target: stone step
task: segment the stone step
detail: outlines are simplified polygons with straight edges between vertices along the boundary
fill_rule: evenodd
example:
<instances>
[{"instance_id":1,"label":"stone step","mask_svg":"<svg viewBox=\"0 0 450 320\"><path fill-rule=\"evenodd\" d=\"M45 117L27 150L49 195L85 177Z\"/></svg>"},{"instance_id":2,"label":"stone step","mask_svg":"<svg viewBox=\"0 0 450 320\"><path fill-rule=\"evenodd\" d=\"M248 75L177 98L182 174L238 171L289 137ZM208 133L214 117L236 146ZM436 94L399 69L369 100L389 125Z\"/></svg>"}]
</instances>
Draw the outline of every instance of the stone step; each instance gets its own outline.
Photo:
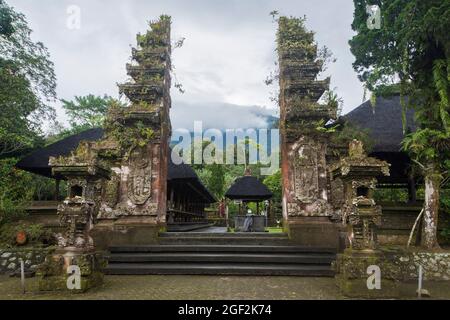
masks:
<instances>
[{"instance_id":1,"label":"stone step","mask_svg":"<svg viewBox=\"0 0 450 320\"><path fill-rule=\"evenodd\" d=\"M164 233L182 234L186 234L186 232L192 233L189 231L198 230L209 228L213 226L212 224L202 223L203 224L197 223L191 223L189 224L169 225L167 227L168 232L161 233L160 237Z\"/></svg>"},{"instance_id":2,"label":"stone step","mask_svg":"<svg viewBox=\"0 0 450 320\"><path fill-rule=\"evenodd\" d=\"M163 245L206 245L210 244L221 245L256 245L261 246L270 245L274 246L275 245L285 245L285 246L289 245L289 239L286 237L258 237L254 238L246 237L189 237L178 236L180 237L170 237L166 238L162 237L159 238L159 243Z\"/></svg>"},{"instance_id":3,"label":"stone step","mask_svg":"<svg viewBox=\"0 0 450 320\"><path fill-rule=\"evenodd\" d=\"M268 253L264 254L260 253L179 253L118 253L110 255L109 259L109 263L132 263L155 262L230 262L249 263L296 264L326 264L330 265L333 260L335 260L335 255L331 254L307 253L302 254L292 253L281 254L277 253Z\"/></svg>"},{"instance_id":4,"label":"stone step","mask_svg":"<svg viewBox=\"0 0 450 320\"><path fill-rule=\"evenodd\" d=\"M144 245L142 246L111 246L109 249L112 254L117 253L153 253L176 252L198 252L221 253L227 252L232 253L279 253L325 253L336 254L336 248L304 247L306 246L287 246L267 245L263 246L257 245Z\"/></svg>"},{"instance_id":5,"label":"stone step","mask_svg":"<svg viewBox=\"0 0 450 320\"><path fill-rule=\"evenodd\" d=\"M179 237L188 238L244 238L255 239L264 238L262 239L271 238L281 238L288 239L288 235L285 233L273 233L265 232L243 233L216 233L194 232L163 232L158 235L163 238L181 238Z\"/></svg>"},{"instance_id":6,"label":"stone step","mask_svg":"<svg viewBox=\"0 0 450 320\"><path fill-rule=\"evenodd\" d=\"M330 277L334 276L334 272L329 265L311 265L281 264L232 263L226 264L211 263L207 264L203 263L198 264L192 263L149 263L137 264L121 263L119 264L111 264L105 269L105 273L111 275L243 275L298 276Z\"/></svg>"}]
</instances>

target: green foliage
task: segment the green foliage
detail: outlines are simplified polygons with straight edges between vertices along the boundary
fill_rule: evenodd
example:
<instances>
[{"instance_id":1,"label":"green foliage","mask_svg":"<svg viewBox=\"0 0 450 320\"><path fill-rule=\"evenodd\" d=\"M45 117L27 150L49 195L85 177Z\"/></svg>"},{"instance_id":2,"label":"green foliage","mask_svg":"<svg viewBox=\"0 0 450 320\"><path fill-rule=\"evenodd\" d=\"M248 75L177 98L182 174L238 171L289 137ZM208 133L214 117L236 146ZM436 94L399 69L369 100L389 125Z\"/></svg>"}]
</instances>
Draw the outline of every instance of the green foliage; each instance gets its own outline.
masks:
<instances>
[{"instance_id":1,"label":"green foliage","mask_svg":"<svg viewBox=\"0 0 450 320\"><path fill-rule=\"evenodd\" d=\"M213 193L216 197L218 199L219 199L223 198L226 190L225 189L225 169L223 165L219 164L213 164L208 167L211 173L211 174L210 178L208 182L208 187L209 191Z\"/></svg>"},{"instance_id":2,"label":"green foliage","mask_svg":"<svg viewBox=\"0 0 450 320\"><path fill-rule=\"evenodd\" d=\"M97 96L90 94L86 96L75 96L74 100L69 101L62 99L62 106L68 117L69 125L71 125L67 128L58 123L54 126L51 134L47 137L46 144L51 144L68 137L90 129L100 127L104 124L108 110L111 105L116 105L121 108L126 107L121 102L107 95L101 96Z\"/></svg>"},{"instance_id":3,"label":"green foliage","mask_svg":"<svg viewBox=\"0 0 450 320\"><path fill-rule=\"evenodd\" d=\"M125 124L124 119L126 119L129 108L126 107L118 101L113 99L110 102L108 109L108 115L104 122L104 128L109 136L119 143L122 151L128 152L135 147L143 147L154 138L155 134L154 130L144 124L144 122L140 121L135 122L133 126Z\"/></svg>"},{"instance_id":4,"label":"green foliage","mask_svg":"<svg viewBox=\"0 0 450 320\"><path fill-rule=\"evenodd\" d=\"M343 98L340 98L335 91L336 89L336 88L332 90L327 90L324 95L325 104L330 107L336 110L337 110L338 117L341 113L342 111L343 101L344 103Z\"/></svg>"},{"instance_id":5,"label":"green foliage","mask_svg":"<svg viewBox=\"0 0 450 320\"><path fill-rule=\"evenodd\" d=\"M350 42L351 50L356 58L354 67L367 88L377 95L388 95L398 92L403 96L408 96L408 102L403 102L405 112L406 107L416 108L416 116L421 129L409 135L404 144L404 150L408 151L416 160L425 163L432 161L439 165L442 159L448 158L450 106L448 102L450 65L450 43L447 32L450 28L450 2L443 0L400 0L376 1L354 0L355 8L354 20L352 26L353 30L357 33ZM382 17L382 25L380 29L369 30L366 23L367 19L366 4L376 4L380 6Z\"/></svg>"},{"instance_id":6,"label":"green foliage","mask_svg":"<svg viewBox=\"0 0 450 320\"><path fill-rule=\"evenodd\" d=\"M86 125L93 128L101 126L103 122L107 112L109 105L115 100L109 96L105 95L102 97L90 94L86 96L75 96L74 101L61 100L63 104L62 106L69 118L69 122L72 128L75 128L79 126L84 126Z\"/></svg>"},{"instance_id":7,"label":"green foliage","mask_svg":"<svg viewBox=\"0 0 450 320\"><path fill-rule=\"evenodd\" d=\"M281 170L277 170L274 174L271 175L266 177L263 181L263 182L269 189L273 194L273 198L272 199L273 203L280 204L281 204L282 196L282 183Z\"/></svg>"},{"instance_id":8,"label":"green foliage","mask_svg":"<svg viewBox=\"0 0 450 320\"><path fill-rule=\"evenodd\" d=\"M443 214L447 215L447 221L450 221L448 218L450 214L450 189L443 189L445 188L441 189L440 200L441 204L440 207L443 213ZM450 242L450 222L448 225L444 226L442 231L441 232L441 236L448 242Z\"/></svg>"},{"instance_id":9,"label":"green foliage","mask_svg":"<svg viewBox=\"0 0 450 320\"><path fill-rule=\"evenodd\" d=\"M5 37L9 37L13 34L14 30L12 22L12 16L10 12L10 10L3 9L3 8L7 8L4 2L4 0L0 0L0 7L3 10L0 10L0 35L4 36Z\"/></svg>"},{"instance_id":10,"label":"green foliage","mask_svg":"<svg viewBox=\"0 0 450 320\"><path fill-rule=\"evenodd\" d=\"M280 25L277 36L278 48L283 51L287 51L300 49L306 52L307 55L314 57L316 54L316 49L317 49L314 45L314 32L307 31L305 25L306 17L301 18L291 17L285 17L283 16L278 19Z\"/></svg>"},{"instance_id":11,"label":"green foliage","mask_svg":"<svg viewBox=\"0 0 450 320\"><path fill-rule=\"evenodd\" d=\"M54 109L49 105L50 101L55 99L56 78L53 68L53 64L49 59L49 53L42 43L32 41L30 36L32 32L28 25L24 15L16 12L2 0L0 4L0 112L2 116L0 120L0 158L19 154L25 149L32 147L40 133L40 126L45 119L54 119Z\"/></svg>"},{"instance_id":12,"label":"green foliage","mask_svg":"<svg viewBox=\"0 0 450 320\"><path fill-rule=\"evenodd\" d=\"M439 162L443 155L448 158L450 147L450 134L442 131L428 128L419 129L415 132L407 135L403 142L403 150L413 153L419 159L427 161L435 161Z\"/></svg>"},{"instance_id":13,"label":"green foliage","mask_svg":"<svg viewBox=\"0 0 450 320\"><path fill-rule=\"evenodd\" d=\"M24 216L26 207L32 199L33 195L33 189L29 187L32 183L32 179L30 175L20 170L15 169L14 166L18 159L11 159L0 160L0 225L15 220Z\"/></svg>"},{"instance_id":14,"label":"green foliage","mask_svg":"<svg viewBox=\"0 0 450 320\"><path fill-rule=\"evenodd\" d=\"M18 223L11 223L0 226L0 247L5 248L10 248L16 246L16 237L17 233L21 232L25 232L27 237L27 241L26 245L35 245L44 244L46 245L53 244L54 241L53 236L51 231L45 228L40 224Z\"/></svg>"},{"instance_id":15,"label":"green foliage","mask_svg":"<svg viewBox=\"0 0 450 320\"><path fill-rule=\"evenodd\" d=\"M373 140L369 137L369 130L358 127L350 123L346 122L342 124L337 123L334 127L336 132L330 137L331 144L336 146L347 147L350 142L355 139L363 142L364 148L367 153L369 153L372 151L374 144Z\"/></svg>"},{"instance_id":16,"label":"green foliage","mask_svg":"<svg viewBox=\"0 0 450 320\"><path fill-rule=\"evenodd\" d=\"M395 188L394 189L388 188L377 188L375 191L374 197L376 202L385 202L406 203L408 200L408 190Z\"/></svg>"}]
</instances>

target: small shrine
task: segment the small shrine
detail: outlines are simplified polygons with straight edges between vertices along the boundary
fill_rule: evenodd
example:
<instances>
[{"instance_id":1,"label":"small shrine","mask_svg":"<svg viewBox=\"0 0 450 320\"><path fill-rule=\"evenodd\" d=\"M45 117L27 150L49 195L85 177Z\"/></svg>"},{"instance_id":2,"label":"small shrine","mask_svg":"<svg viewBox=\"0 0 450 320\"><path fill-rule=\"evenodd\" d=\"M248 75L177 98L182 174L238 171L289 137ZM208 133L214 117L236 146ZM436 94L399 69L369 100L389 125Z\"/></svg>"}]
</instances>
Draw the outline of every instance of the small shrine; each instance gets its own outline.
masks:
<instances>
[{"instance_id":1,"label":"small shrine","mask_svg":"<svg viewBox=\"0 0 450 320\"><path fill-rule=\"evenodd\" d=\"M343 157L330 168L333 178L342 180L344 201L341 211L341 221L347 228L347 239L346 248L343 253L338 254L335 264L337 285L345 295L359 297L363 296L372 298L381 297L394 297L398 295L397 289L397 282L385 273L378 274L383 283L382 287L369 289L368 280L371 270L382 270L387 260L382 251L377 250L377 229L381 224L381 218L382 214L381 207L377 205L374 199L374 193L377 183L377 177L390 175L390 165L386 162L370 157L365 154L362 141L354 140L349 145L349 152L347 157Z\"/></svg>"},{"instance_id":2,"label":"small shrine","mask_svg":"<svg viewBox=\"0 0 450 320\"><path fill-rule=\"evenodd\" d=\"M247 168L243 177L237 179L234 183L228 190L225 195L225 198L239 202L239 210L234 220L235 228L235 232L264 232L267 224L267 220L270 209L270 200L273 196L272 192L263 184L256 177L252 176L251 171ZM256 215L248 212L248 204L252 202L256 203ZM263 215L260 214L262 210L261 211L260 203L268 204L265 209Z\"/></svg>"},{"instance_id":3,"label":"small shrine","mask_svg":"<svg viewBox=\"0 0 450 320\"><path fill-rule=\"evenodd\" d=\"M390 165L386 162L367 156L364 151L362 142L354 139L349 145L349 155L343 158L330 169L334 178L339 178L343 181L344 189L344 204L341 213L342 222L348 226L348 239L350 248L360 250L374 250L377 246L377 226L381 226L381 207L376 204L373 196L376 186L378 176L389 176L389 169Z\"/></svg>"},{"instance_id":4,"label":"small shrine","mask_svg":"<svg viewBox=\"0 0 450 320\"><path fill-rule=\"evenodd\" d=\"M44 291L51 290L68 290L68 280L72 273L71 267L77 266L78 270L74 270L74 274L80 277L79 286L74 286L73 290L84 291L101 284L103 280L102 269L105 263L101 255L96 254L93 241L89 234L96 220L96 215L98 211L98 201L102 196L102 189L111 176L111 171L98 160L90 142L83 142L70 157L50 157L50 163L54 175L67 180L67 198L58 206L57 213L60 219L60 224L64 229L63 233L57 235L58 241L58 247L54 254L48 256L38 272L40 277L39 288Z\"/></svg>"}]
</instances>

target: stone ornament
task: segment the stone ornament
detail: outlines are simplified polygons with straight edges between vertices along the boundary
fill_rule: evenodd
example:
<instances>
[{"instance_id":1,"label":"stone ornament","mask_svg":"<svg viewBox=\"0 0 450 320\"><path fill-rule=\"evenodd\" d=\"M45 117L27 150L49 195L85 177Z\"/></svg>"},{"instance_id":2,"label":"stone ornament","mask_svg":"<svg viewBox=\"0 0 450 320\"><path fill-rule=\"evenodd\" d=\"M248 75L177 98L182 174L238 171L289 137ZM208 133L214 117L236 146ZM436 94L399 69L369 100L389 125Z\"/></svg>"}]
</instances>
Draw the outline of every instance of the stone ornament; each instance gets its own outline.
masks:
<instances>
[{"instance_id":1,"label":"stone ornament","mask_svg":"<svg viewBox=\"0 0 450 320\"><path fill-rule=\"evenodd\" d=\"M389 175L389 164L384 161L369 157L365 154L362 142L354 140L349 145L349 155L339 160L330 170L334 178L342 180L344 187L344 196L345 202L342 211L342 223L347 225L349 230L348 235L350 247L356 250L375 250L377 247L377 227L381 225L381 207L376 204L373 195L376 188L377 181L376 176Z\"/></svg>"},{"instance_id":2,"label":"stone ornament","mask_svg":"<svg viewBox=\"0 0 450 320\"><path fill-rule=\"evenodd\" d=\"M144 148L140 148L136 147L131 153L129 161L129 168L130 172L127 178L127 184L128 196L132 203L136 205L143 205L150 199L152 190L152 166L151 161L152 157L151 152L149 152Z\"/></svg>"}]
</instances>

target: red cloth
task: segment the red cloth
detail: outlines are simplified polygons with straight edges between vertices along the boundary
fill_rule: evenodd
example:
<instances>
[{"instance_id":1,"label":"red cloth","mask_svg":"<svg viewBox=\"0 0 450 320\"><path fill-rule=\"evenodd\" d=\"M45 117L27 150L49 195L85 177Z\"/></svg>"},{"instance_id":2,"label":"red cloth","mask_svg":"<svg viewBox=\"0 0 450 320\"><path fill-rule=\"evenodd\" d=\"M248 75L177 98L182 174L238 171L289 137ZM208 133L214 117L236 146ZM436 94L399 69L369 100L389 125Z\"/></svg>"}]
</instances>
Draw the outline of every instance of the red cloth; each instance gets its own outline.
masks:
<instances>
[{"instance_id":1,"label":"red cloth","mask_svg":"<svg viewBox=\"0 0 450 320\"><path fill-rule=\"evenodd\" d=\"M221 201L219 205L219 206L218 210L219 214L220 217L224 217L225 215L225 205L223 201Z\"/></svg>"}]
</instances>

